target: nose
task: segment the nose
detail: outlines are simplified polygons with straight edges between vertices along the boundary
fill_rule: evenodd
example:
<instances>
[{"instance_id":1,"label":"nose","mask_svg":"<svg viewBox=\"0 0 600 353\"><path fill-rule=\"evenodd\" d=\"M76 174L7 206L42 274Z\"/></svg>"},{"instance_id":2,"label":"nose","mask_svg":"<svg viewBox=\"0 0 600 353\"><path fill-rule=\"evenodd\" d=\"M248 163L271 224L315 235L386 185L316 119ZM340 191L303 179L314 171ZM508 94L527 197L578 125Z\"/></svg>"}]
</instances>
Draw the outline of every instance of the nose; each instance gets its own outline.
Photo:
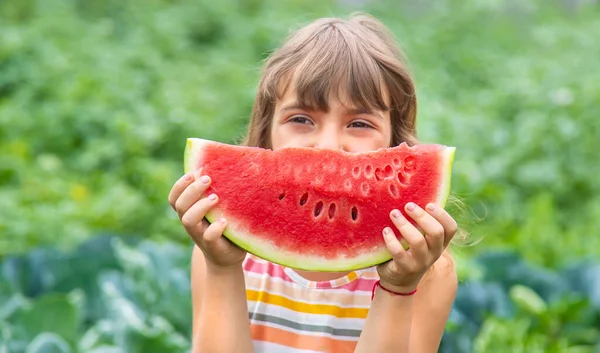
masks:
<instances>
[{"instance_id":1,"label":"nose","mask_svg":"<svg viewBox=\"0 0 600 353\"><path fill-rule=\"evenodd\" d=\"M332 126L322 129L320 133L315 136L316 138L314 145L317 148L325 149L342 150L344 149L343 144L343 137L340 131L339 131Z\"/></svg>"}]
</instances>

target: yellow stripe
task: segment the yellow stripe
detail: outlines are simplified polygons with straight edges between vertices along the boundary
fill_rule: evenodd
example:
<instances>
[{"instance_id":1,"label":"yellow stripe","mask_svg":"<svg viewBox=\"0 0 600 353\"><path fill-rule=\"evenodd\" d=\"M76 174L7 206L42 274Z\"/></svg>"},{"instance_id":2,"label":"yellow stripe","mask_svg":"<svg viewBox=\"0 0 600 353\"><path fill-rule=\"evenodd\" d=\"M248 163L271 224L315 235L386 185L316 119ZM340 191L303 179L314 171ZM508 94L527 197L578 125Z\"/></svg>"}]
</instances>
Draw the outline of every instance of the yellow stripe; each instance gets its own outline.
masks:
<instances>
[{"instance_id":1,"label":"yellow stripe","mask_svg":"<svg viewBox=\"0 0 600 353\"><path fill-rule=\"evenodd\" d=\"M332 315L339 318L367 318L368 308L345 308L333 305L323 304L311 304L294 301L279 295L272 294L265 292L260 292L248 289L246 291L247 299L253 301L258 301L269 304L284 307L297 312L307 313Z\"/></svg>"},{"instance_id":2,"label":"yellow stripe","mask_svg":"<svg viewBox=\"0 0 600 353\"><path fill-rule=\"evenodd\" d=\"M351 282L357 278L357 276L356 272L351 272L347 275L348 281L349 282Z\"/></svg>"}]
</instances>

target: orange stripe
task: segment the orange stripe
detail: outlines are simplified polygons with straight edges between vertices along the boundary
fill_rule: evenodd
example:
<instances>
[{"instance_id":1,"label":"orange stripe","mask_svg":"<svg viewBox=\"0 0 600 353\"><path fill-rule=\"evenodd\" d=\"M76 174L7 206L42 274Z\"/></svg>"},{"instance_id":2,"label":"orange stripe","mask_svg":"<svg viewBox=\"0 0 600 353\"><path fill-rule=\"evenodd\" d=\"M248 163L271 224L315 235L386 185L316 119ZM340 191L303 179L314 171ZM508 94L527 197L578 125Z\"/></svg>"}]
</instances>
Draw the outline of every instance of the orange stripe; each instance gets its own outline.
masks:
<instances>
[{"instance_id":1,"label":"orange stripe","mask_svg":"<svg viewBox=\"0 0 600 353\"><path fill-rule=\"evenodd\" d=\"M277 328L262 325L252 324L251 329L252 338L257 341L265 341L293 348L317 351L322 352L333 352L337 353L354 352L357 342L353 341L336 340L330 337L326 337L303 335L287 331Z\"/></svg>"},{"instance_id":2,"label":"orange stripe","mask_svg":"<svg viewBox=\"0 0 600 353\"><path fill-rule=\"evenodd\" d=\"M339 318L366 318L368 313L369 308L345 308L333 305L323 304L312 304L299 302L286 298L282 296L265 292L260 292L248 289L246 292L247 299L253 301L258 301L287 308L294 311L306 313L319 314L325 314L332 315Z\"/></svg>"},{"instance_id":3,"label":"orange stripe","mask_svg":"<svg viewBox=\"0 0 600 353\"><path fill-rule=\"evenodd\" d=\"M350 282L356 279L357 277L357 276L356 272L351 272L347 275L348 281L349 282Z\"/></svg>"}]
</instances>

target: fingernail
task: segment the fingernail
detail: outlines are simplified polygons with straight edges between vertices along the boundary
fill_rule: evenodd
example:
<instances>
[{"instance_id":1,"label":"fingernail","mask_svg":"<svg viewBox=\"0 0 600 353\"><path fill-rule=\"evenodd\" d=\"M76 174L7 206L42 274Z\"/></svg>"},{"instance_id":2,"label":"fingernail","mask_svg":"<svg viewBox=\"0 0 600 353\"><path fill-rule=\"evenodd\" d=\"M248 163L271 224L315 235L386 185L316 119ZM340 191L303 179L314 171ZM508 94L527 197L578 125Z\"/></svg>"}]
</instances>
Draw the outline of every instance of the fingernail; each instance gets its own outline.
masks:
<instances>
[{"instance_id":1,"label":"fingernail","mask_svg":"<svg viewBox=\"0 0 600 353\"><path fill-rule=\"evenodd\" d=\"M210 178L209 177L205 175L206 176L202 176L201 181L202 183L207 184L210 180Z\"/></svg>"},{"instance_id":2,"label":"fingernail","mask_svg":"<svg viewBox=\"0 0 600 353\"><path fill-rule=\"evenodd\" d=\"M208 199L212 201L216 200L217 199L217 195L216 194L212 194L208 196Z\"/></svg>"},{"instance_id":3,"label":"fingernail","mask_svg":"<svg viewBox=\"0 0 600 353\"><path fill-rule=\"evenodd\" d=\"M394 209L391 214L392 216L392 217L396 218L400 217L401 214L400 214L399 210L395 209Z\"/></svg>"},{"instance_id":4,"label":"fingernail","mask_svg":"<svg viewBox=\"0 0 600 353\"><path fill-rule=\"evenodd\" d=\"M426 210L433 212L435 209L435 205L433 203L429 203L431 204L428 204L426 208L428 209Z\"/></svg>"},{"instance_id":5,"label":"fingernail","mask_svg":"<svg viewBox=\"0 0 600 353\"><path fill-rule=\"evenodd\" d=\"M187 174L183 176L183 180L187 182L191 181L192 179L192 175L188 174Z\"/></svg>"},{"instance_id":6,"label":"fingernail","mask_svg":"<svg viewBox=\"0 0 600 353\"><path fill-rule=\"evenodd\" d=\"M383 234L386 235L390 235L391 233L391 229L389 227L385 227L383 230Z\"/></svg>"},{"instance_id":7,"label":"fingernail","mask_svg":"<svg viewBox=\"0 0 600 353\"><path fill-rule=\"evenodd\" d=\"M407 207L408 211L414 211L416 206L414 203L411 202L407 204Z\"/></svg>"},{"instance_id":8,"label":"fingernail","mask_svg":"<svg viewBox=\"0 0 600 353\"><path fill-rule=\"evenodd\" d=\"M226 223L226 219L224 218L220 218L220 222L224 224Z\"/></svg>"}]
</instances>

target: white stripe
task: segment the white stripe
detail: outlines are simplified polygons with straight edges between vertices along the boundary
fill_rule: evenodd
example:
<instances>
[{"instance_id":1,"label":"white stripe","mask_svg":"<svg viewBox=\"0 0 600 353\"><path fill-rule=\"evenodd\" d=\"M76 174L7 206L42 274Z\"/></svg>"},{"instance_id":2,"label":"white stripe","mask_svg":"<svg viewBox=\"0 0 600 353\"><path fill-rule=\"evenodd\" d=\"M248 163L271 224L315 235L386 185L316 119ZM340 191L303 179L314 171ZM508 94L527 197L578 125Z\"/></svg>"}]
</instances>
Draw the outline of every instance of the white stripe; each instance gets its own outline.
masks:
<instances>
[{"instance_id":1,"label":"white stripe","mask_svg":"<svg viewBox=\"0 0 600 353\"><path fill-rule=\"evenodd\" d=\"M333 335L329 333L323 332L312 332L302 331L275 323L259 321L254 320L250 320L251 324L255 324L284 330L285 331L290 332L301 335L307 335L317 337L325 337L342 341L342 340L349 341L357 341L359 337L344 336L338 335Z\"/></svg>"},{"instance_id":2,"label":"white stripe","mask_svg":"<svg viewBox=\"0 0 600 353\"><path fill-rule=\"evenodd\" d=\"M310 350L304 350L293 348L288 347L277 344L264 341L254 341L254 352L257 353L321 353L321 352Z\"/></svg>"}]
</instances>

